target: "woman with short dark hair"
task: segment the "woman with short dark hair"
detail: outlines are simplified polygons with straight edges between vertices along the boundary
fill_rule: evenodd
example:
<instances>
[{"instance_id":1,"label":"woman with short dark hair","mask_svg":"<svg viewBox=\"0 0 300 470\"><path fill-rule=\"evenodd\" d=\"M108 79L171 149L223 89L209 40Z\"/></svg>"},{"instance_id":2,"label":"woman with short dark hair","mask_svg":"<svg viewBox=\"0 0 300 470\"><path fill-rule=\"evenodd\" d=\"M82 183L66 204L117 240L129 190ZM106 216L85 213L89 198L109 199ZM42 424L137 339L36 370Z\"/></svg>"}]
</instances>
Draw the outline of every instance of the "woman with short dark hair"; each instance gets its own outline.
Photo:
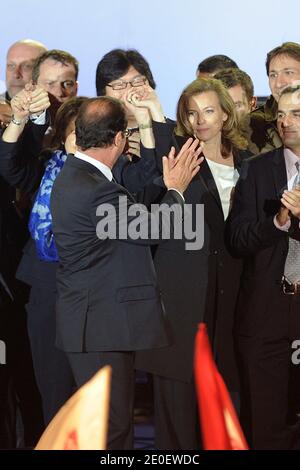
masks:
<instances>
[{"instance_id":1,"label":"woman with short dark hair","mask_svg":"<svg viewBox=\"0 0 300 470\"><path fill-rule=\"evenodd\" d=\"M152 117L147 107L135 106L137 100L141 100L151 92L154 96L155 83L148 62L137 50L131 50L115 49L105 54L98 64L96 74L96 87L98 96L105 95L121 100L126 108L129 135L124 153L120 157L113 170L114 178L132 193L136 195L140 191L157 176L159 176L155 156L155 146L152 125ZM164 116L161 108L156 106L155 120L164 120Z\"/></svg>"}]
</instances>

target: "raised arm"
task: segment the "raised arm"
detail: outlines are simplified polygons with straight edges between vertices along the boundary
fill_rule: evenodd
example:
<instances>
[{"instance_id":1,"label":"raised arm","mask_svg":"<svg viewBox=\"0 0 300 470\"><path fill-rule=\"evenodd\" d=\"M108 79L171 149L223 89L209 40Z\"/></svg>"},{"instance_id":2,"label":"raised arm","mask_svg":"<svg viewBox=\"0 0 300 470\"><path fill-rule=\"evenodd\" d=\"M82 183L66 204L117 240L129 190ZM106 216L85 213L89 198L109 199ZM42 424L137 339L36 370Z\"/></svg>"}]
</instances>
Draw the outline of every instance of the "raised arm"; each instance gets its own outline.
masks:
<instances>
[{"instance_id":1,"label":"raised arm","mask_svg":"<svg viewBox=\"0 0 300 470\"><path fill-rule=\"evenodd\" d=\"M29 85L14 97L11 102L13 117L11 122L3 133L0 139L0 174L10 185L18 187L27 192L33 191L39 183L41 176L41 164L36 158L42 146L43 137L48 125L45 119L45 125L39 125L35 124L28 118L38 116L46 111L50 104L47 93L41 88L33 85Z\"/></svg>"}]
</instances>

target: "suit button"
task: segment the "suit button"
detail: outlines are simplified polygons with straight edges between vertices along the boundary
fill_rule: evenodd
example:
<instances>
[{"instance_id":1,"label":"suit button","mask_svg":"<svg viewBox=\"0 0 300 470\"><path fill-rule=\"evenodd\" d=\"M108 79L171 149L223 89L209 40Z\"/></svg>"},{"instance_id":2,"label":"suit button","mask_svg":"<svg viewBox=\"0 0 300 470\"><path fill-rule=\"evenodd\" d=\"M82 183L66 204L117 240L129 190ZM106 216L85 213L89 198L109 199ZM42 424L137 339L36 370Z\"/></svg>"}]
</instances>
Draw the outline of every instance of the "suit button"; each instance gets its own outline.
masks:
<instances>
[{"instance_id":1,"label":"suit button","mask_svg":"<svg viewBox=\"0 0 300 470\"><path fill-rule=\"evenodd\" d=\"M222 289L220 289L220 294L223 295L224 294L224 290Z\"/></svg>"},{"instance_id":2,"label":"suit button","mask_svg":"<svg viewBox=\"0 0 300 470\"><path fill-rule=\"evenodd\" d=\"M218 253L218 250L214 250L213 253L215 255L219 254Z\"/></svg>"},{"instance_id":3,"label":"suit button","mask_svg":"<svg viewBox=\"0 0 300 470\"><path fill-rule=\"evenodd\" d=\"M219 265L220 268L224 267L223 266L223 262L220 262Z\"/></svg>"}]
</instances>

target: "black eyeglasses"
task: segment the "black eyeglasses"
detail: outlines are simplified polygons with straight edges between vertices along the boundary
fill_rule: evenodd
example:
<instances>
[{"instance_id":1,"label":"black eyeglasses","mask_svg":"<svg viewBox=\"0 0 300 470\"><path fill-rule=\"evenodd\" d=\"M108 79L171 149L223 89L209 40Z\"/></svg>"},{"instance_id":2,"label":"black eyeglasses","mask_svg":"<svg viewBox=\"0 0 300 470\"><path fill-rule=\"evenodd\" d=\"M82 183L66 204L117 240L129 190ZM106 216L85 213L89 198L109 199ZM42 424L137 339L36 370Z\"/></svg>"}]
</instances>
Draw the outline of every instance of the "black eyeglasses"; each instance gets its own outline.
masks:
<instances>
[{"instance_id":1,"label":"black eyeglasses","mask_svg":"<svg viewBox=\"0 0 300 470\"><path fill-rule=\"evenodd\" d=\"M106 85L110 87L114 90L122 90L127 88L128 84L129 84L133 87L137 87L141 86L145 84L147 79L145 77L139 76L130 81L126 82L127 81L120 81L109 84Z\"/></svg>"},{"instance_id":2,"label":"black eyeglasses","mask_svg":"<svg viewBox=\"0 0 300 470\"><path fill-rule=\"evenodd\" d=\"M127 138L128 138L136 132L140 131L139 130L138 126L133 128L127 128L124 132L124 137Z\"/></svg>"}]
</instances>

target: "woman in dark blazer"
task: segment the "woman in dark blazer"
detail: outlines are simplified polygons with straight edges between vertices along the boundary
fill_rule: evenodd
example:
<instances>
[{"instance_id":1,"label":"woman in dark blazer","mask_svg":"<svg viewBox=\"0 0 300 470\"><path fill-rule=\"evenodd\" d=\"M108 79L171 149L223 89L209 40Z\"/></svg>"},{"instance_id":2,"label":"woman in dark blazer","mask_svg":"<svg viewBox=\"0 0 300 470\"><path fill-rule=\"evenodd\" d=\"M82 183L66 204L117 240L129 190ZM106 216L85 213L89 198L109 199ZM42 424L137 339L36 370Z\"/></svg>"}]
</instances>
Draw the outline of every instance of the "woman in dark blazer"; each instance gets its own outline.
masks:
<instances>
[{"instance_id":1,"label":"woman in dark blazer","mask_svg":"<svg viewBox=\"0 0 300 470\"><path fill-rule=\"evenodd\" d=\"M198 415L193 376L193 364L194 340L198 324L202 321L206 321L211 343L217 364L231 393L238 391L238 385L232 333L235 306L239 283L241 265L240 261L231 257L224 244L224 228L229 209L232 191L238 178L239 163L244 154L247 144L239 133L233 101L220 81L213 79L197 79L183 91L178 103L177 114L177 125L169 121L162 123L153 123L157 155L165 154L172 145L179 150L188 137L194 136L203 142L203 153L205 158L200 171L193 180L184 194L186 204L190 204L194 215L198 204L204 205L204 220L196 220L197 227L204 229L204 244L200 250L186 249L186 239L166 241L158 247L154 256L158 279L167 316L170 322L172 346L154 351L137 353L136 367L154 373L154 388L156 423L156 446L160 449L197 449L200 445ZM158 181L145 192L145 201L149 203L158 202L166 191Z\"/></svg>"}]
</instances>

